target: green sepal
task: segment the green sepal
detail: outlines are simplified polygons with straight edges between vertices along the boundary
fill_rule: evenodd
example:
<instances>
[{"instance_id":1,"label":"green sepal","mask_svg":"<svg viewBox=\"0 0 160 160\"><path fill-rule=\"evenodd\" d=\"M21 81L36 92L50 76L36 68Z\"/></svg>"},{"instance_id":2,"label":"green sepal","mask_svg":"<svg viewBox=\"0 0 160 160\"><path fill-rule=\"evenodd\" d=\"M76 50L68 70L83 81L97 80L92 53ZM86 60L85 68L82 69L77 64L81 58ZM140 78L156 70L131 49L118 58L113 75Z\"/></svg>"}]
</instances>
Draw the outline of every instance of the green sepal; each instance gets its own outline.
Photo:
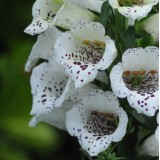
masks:
<instances>
[{"instance_id":1,"label":"green sepal","mask_svg":"<svg viewBox=\"0 0 160 160\"><path fill-rule=\"evenodd\" d=\"M110 6L108 1L104 2L102 5L101 12L101 16L100 21L102 25L106 28L109 15L111 14L111 6Z\"/></svg>"}]
</instances>

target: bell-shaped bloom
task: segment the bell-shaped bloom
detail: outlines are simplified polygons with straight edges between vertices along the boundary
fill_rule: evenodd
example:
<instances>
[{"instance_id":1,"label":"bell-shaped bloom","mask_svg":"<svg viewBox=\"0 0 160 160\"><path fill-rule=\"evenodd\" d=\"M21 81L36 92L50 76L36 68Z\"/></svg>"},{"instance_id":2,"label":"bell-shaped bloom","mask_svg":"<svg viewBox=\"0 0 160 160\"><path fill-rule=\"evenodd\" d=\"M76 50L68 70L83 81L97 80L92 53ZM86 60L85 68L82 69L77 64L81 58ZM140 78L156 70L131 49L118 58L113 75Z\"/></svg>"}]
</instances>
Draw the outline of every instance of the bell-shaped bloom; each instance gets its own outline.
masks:
<instances>
[{"instance_id":1,"label":"bell-shaped bloom","mask_svg":"<svg viewBox=\"0 0 160 160\"><path fill-rule=\"evenodd\" d=\"M122 57L122 62L120 62L112 68L110 75L111 85L113 91L118 97L123 98L127 97L128 103L129 101L130 106L136 109L138 113L142 113L148 116L154 116L154 115L157 109L158 111L159 105L159 101L158 97L159 93L159 87L158 83L159 79L159 50L158 48L153 46L154 47L146 47L145 49L141 48L132 48L125 51Z\"/></svg>"},{"instance_id":2,"label":"bell-shaped bloom","mask_svg":"<svg viewBox=\"0 0 160 160\"><path fill-rule=\"evenodd\" d=\"M122 139L126 133L126 129L128 121L128 118L126 113L120 106L119 108L119 103L117 98L114 94L113 92L108 91L104 92L98 89L94 89L87 92L86 93L81 102L75 104L71 110L66 113L66 126L68 131L72 136L76 136L82 148L90 154L90 156L95 156L99 153L107 149L111 142L117 142L121 140L123 140Z\"/></svg>"},{"instance_id":3,"label":"bell-shaped bloom","mask_svg":"<svg viewBox=\"0 0 160 160\"><path fill-rule=\"evenodd\" d=\"M153 135L149 136L142 144L140 147L140 154L143 155L156 157L159 156L159 140L158 142L154 133Z\"/></svg>"},{"instance_id":4,"label":"bell-shaped bloom","mask_svg":"<svg viewBox=\"0 0 160 160\"><path fill-rule=\"evenodd\" d=\"M32 49L29 57L25 65L25 71L30 72L31 70L36 64L39 60L40 59L41 59L49 61L53 56L54 58L55 53L54 49L54 45L57 38L57 37L61 35L61 31L60 31L55 27L53 25L53 27L46 30L46 31L39 35L37 41L34 45Z\"/></svg>"},{"instance_id":5,"label":"bell-shaped bloom","mask_svg":"<svg viewBox=\"0 0 160 160\"><path fill-rule=\"evenodd\" d=\"M67 2L68 3L64 3L62 7L60 8L55 17L53 21L54 25L63 28L70 30L71 26L75 23L75 21L80 19L84 19L89 22L94 21L92 20L96 20L96 16L91 12L90 11L80 7L71 3ZM75 1L76 3L78 2L76 1Z\"/></svg>"},{"instance_id":6,"label":"bell-shaped bloom","mask_svg":"<svg viewBox=\"0 0 160 160\"><path fill-rule=\"evenodd\" d=\"M92 84L89 84L83 88L76 90L75 89L71 79L67 77L61 65L57 64L55 60L51 62L47 63L45 62L34 68L31 77L31 90L33 97L33 104L32 108L31 115L35 115L37 116L41 115L46 114L52 111L53 107L61 107L63 103L65 100L69 100L73 102L80 100L83 93L92 88L92 87L95 88L96 86Z\"/></svg>"},{"instance_id":7,"label":"bell-shaped bloom","mask_svg":"<svg viewBox=\"0 0 160 160\"><path fill-rule=\"evenodd\" d=\"M57 40L55 44L55 50L57 62L63 65L65 70L66 74L70 76L74 82L76 88L79 88L90 82L94 80L98 72L98 70L104 70L108 68L116 57L117 56L117 52L114 41L108 36L105 36L105 29L100 23L96 22L92 22L88 23L84 20L80 20L74 24L70 31L63 33Z\"/></svg>"},{"instance_id":8,"label":"bell-shaped bloom","mask_svg":"<svg viewBox=\"0 0 160 160\"><path fill-rule=\"evenodd\" d=\"M58 108L53 107L52 111L47 114L42 115L34 116L29 123L29 126L34 127L40 122L45 122L49 124L54 126L55 127L66 131L66 112L70 110L73 106L73 102L69 101L65 101L62 105L62 107Z\"/></svg>"},{"instance_id":9,"label":"bell-shaped bloom","mask_svg":"<svg viewBox=\"0 0 160 160\"><path fill-rule=\"evenodd\" d=\"M136 19L140 19L148 15L148 14L151 10L153 5L155 5L160 1L158 0L109 0L109 4L115 9L116 9L124 16L128 18L128 21L129 25L134 25L134 23Z\"/></svg>"},{"instance_id":10,"label":"bell-shaped bloom","mask_svg":"<svg viewBox=\"0 0 160 160\"><path fill-rule=\"evenodd\" d=\"M96 17L93 13L84 8L82 8L78 6L79 2L79 0L74 2L76 3L71 5L70 0L36 0L36 1L33 6L32 10L32 14L33 18L32 23L23 31L31 35L39 34L46 30L54 25L57 25L66 29L69 29L73 24L73 23L81 18L83 18L89 21L93 21Z\"/></svg>"},{"instance_id":11,"label":"bell-shaped bloom","mask_svg":"<svg viewBox=\"0 0 160 160\"><path fill-rule=\"evenodd\" d=\"M157 44L159 41L159 13L158 13L156 14L155 14L150 17L143 22L143 27L145 31L151 34Z\"/></svg>"}]
</instances>

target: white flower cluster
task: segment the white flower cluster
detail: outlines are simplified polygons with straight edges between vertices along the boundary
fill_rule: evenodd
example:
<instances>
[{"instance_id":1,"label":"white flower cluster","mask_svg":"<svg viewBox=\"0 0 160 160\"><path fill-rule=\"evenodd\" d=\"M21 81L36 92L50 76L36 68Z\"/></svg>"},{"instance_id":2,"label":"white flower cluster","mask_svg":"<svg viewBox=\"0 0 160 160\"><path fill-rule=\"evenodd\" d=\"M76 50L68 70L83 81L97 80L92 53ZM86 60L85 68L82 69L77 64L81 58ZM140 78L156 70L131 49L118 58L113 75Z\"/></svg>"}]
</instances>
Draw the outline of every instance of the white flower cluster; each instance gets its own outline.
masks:
<instances>
[{"instance_id":1,"label":"white flower cluster","mask_svg":"<svg viewBox=\"0 0 160 160\"><path fill-rule=\"evenodd\" d=\"M31 53L25 66L25 70L29 73L32 69L31 82L31 90L33 97L33 104L31 114L33 117L29 124L34 127L38 122L43 121L69 132L73 136L77 137L82 148L88 152L91 156L95 156L106 149L107 149L111 142L118 142L125 136L128 122L128 117L122 106L120 107L118 99L126 97L130 106L136 109L138 113L144 114L148 116L154 116L156 111L159 109L158 100L159 89L158 80L159 75L158 66L158 61L159 51L158 47L153 46L149 46L145 48L140 47L127 49L123 54L120 62L117 62L113 67L112 65L118 54L115 41L105 34L105 28L101 23L97 22L98 17L93 12L100 13L102 4L106 0L76 0L36 0L33 6L32 15L33 13L33 21L25 30L25 32L32 35L39 34L37 41L33 47ZM125 0L109 0L109 3L113 9L117 9L121 14L128 18L129 25L134 25L134 20L144 18L151 10L153 5L157 4L159 0L132 0L128 2ZM158 42L157 26L152 27L153 23L157 23L158 15L146 20L145 28ZM97 79L107 84L109 79L112 91L104 91L92 82ZM112 66L109 77L107 77L105 70ZM46 61L36 66L40 58ZM58 29L57 26L67 30L63 32Z\"/></svg>"}]
</instances>

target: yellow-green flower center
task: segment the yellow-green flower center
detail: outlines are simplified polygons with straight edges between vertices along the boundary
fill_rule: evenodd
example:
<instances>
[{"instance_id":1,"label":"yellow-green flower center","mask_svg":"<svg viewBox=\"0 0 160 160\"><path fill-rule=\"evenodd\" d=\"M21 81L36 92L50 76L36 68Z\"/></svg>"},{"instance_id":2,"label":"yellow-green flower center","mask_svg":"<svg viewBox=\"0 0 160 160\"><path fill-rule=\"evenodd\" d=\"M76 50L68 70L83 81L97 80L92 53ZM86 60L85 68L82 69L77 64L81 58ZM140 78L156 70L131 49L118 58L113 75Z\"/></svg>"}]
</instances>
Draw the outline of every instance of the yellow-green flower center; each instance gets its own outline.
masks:
<instances>
[{"instance_id":1,"label":"yellow-green flower center","mask_svg":"<svg viewBox=\"0 0 160 160\"><path fill-rule=\"evenodd\" d=\"M118 0L119 5L124 7L127 6L125 7L129 7L136 6L134 5L140 6L144 4L144 0Z\"/></svg>"},{"instance_id":2,"label":"yellow-green flower center","mask_svg":"<svg viewBox=\"0 0 160 160\"><path fill-rule=\"evenodd\" d=\"M132 86L132 87L136 87L141 85L141 84L144 80L145 79L145 75L147 71L146 71L142 69L138 71L127 71L123 72L123 79L126 79L128 84ZM157 71L153 70L152 69L149 73L152 75L157 74Z\"/></svg>"}]
</instances>

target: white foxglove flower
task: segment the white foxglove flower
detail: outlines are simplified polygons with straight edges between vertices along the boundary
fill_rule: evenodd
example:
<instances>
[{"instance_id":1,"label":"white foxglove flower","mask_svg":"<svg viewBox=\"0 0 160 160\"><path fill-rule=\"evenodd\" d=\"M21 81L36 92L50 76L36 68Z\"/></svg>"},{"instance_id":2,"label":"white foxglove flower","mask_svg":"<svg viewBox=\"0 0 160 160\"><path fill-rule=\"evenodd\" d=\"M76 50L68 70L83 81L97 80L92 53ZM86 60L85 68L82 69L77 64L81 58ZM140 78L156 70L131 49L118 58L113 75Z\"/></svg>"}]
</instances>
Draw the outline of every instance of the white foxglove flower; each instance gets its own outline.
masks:
<instances>
[{"instance_id":1,"label":"white foxglove flower","mask_svg":"<svg viewBox=\"0 0 160 160\"><path fill-rule=\"evenodd\" d=\"M148 14L151 10L153 5L155 5L160 1L158 0L109 0L109 4L115 9L118 9L119 12L126 17L128 17L129 23L129 25L134 25L134 23L136 19L140 19L148 15Z\"/></svg>"},{"instance_id":2,"label":"white foxglove flower","mask_svg":"<svg viewBox=\"0 0 160 160\"><path fill-rule=\"evenodd\" d=\"M89 22L90 22L96 19L96 16L91 12L85 9L81 8L80 7L67 2L68 3L64 3L64 5L60 8L55 17L53 21L55 26L58 26L69 30L73 24L74 24L76 20L83 19L84 19ZM77 1L76 2L77 4Z\"/></svg>"},{"instance_id":3,"label":"white foxglove flower","mask_svg":"<svg viewBox=\"0 0 160 160\"><path fill-rule=\"evenodd\" d=\"M31 71L31 69L35 66L39 59L50 60L53 56L54 58L55 53L54 52L54 45L57 38L57 37L61 35L61 33L57 28L53 26L53 27L46 30L46 31L39 35L37 41L34 45L31 52L29 57L25 66L25 71L27 71L27 72Z\"/></svg>"},{"instance_id":4,"label":"white foxglove flower","mask_svg":"<svg viewBox=\"0 0 160 160\"><path fill-rule=\"evenodd\" d=\"M158 142L154 133L153 135L149 136L142 144L140 147L140 154L143 155L147 155L155 157L155 156L159 156L159 140Z\"/></svg>"},{"instance_id":5,"label":"white foxglove flower","mask_svg":"<svg viewBox=\"0 0 160 160\"><path fill-rule=\"evenodd\" d=\"M90 156L94 156L108 148L108 147L112 141L115 142L122 140L122 139L126 133L126 129L128 121L128 118L126 113L120 106L119 108L119 103L117 98L114 94L114 93L109 91L105 92L101 91L103 90L94 89L87 92L83 98L82 96L82 102L75 104L73 108L69 111L66 114L66 126L68 131L72 136L76 136L78 138L79 142L83 149L87 151L90 155Z\"/></svg>"},{"instance_id":6,"label":"white foxglove flower","mask_svg":"<svg viewBox=\"0 0 160 160\"><path fill-rule=\"evenodd\" d=\"M159 142L159 113L158 111L157 117L157 121L158 125L156 130L155 133L156 138Z\"/></svg>"},{"instance_id":7,"label":"white foxglove flower","mask_svg":"<svg viewBox=\"0 0 160 160\"><path fill-rule=\"evenodd\" d=\"M44 31L50 27L54 26L53 25L53 19L55 16L57 12L63 4L63 0L36 0L36 1L33 6L32 10L32 14L33 18L32 22L25 30L26 33L33 35L42 33Z\"/></svg>"},{"instance_id":8,"label":"white foxglove flower","mask_svg":"<svg viewBox=\"0 0 160 160\"><path fill-rule=\"evenodd\" d=\"M85 87L78 90L75 90L74 86L70 78L67 77L63 70L62 66L58 64L55 61L48 63L45 62L34 68L31 77L31 90L33 97L33 105L31 113L31 115L35 115L37 116L49 113L53 108L54 107L61 107L61 106L65 100L69 100L75 102L81 99L81 97L83 93L92 88L93 88L97 87L91 84L86 85Z\"/></svg>"},{"instance_id":9,"label":"white foxglove flower","mask_svg":"<svg viewBox=\"0 0 160 160\"><path fill-rule=\"evenodd\" d=\"M89 11L78 6L79 2L79 0L74 2L76 3L71 5L70 0L63 1L65 0L36 0L36 1L33 6L32 10L32 14L33 18L32 22L25 30L25 32L31 35L39 34L46 30L54 25L57 25L66 29L69 29L73 24L73 23L81 18L83 18L89 21L91 21L95 20L96 16L92 13Z\"/></svg>"},{"instance_id":10,"label":"white foxglove flower","mask_svg":"<svg viewBox=\"0 0 160 160\"><path fill-rule=\"evenodd\" d=\"M113 91L118 97L122 98L127 97L127 99L130 105L137 110L138 113L142 113L148 116L154 116L155 113L159 106L159 99L158 101L159 89L158 81L159 73L159 64L158 60L159 54L159 49L156 47L146 47L145 49L141 48L135 48L129 49L125 51L122 57L122 62L119 63L113 67L110 74L111 86Z\"/></svg>"},{"instance_id":11,"label":"white foxglove flower","mask_svg":"<svg viewBox=\"0 0 160 160\"><path fill-rule=\"evenodd\" d=\"M156 14L155 14L150 17L143 22L143 26L145 31L151 34L155 41L158 42L159 42L159 13L158 13Z\"/></svg>"},{"instance_id":12,"label":"white foxglove flower","mask_svg":"<svg viewBox=\"0 0 160 160\"><path fill-rule=\"evenodd\" d=\"M73 106L73 102L69 101L65 101L62 106L63 107L57 108L54 107L50 113L42 115L36 116L33 117L29 123L29 124L31 127L35 127L39 122L45 122L51 125L52 125L57 128L64 130L66 130L66 112L70 110Z\"/></svg>"},{"instance_id":13,"label":"white foxglove flower","mask_svg":"<svg viewBox=\"0 0 160 160\"><path fill-rule=\"evenodd\" d=\"M71 29L71 31L66 32L61 35L57 40L55 44L55 50L57 62L63 65L64 65L65 72L73 79L76 88L79 88L90 82L94 80L98 72L98 70L104 70L109 67L117 55L117 52L114 41L108 36L105 36L105 30L103 26L99 23L97 22L92 22L88 23L84 20L79 20Z\"/></svg>"}]
</instances>

